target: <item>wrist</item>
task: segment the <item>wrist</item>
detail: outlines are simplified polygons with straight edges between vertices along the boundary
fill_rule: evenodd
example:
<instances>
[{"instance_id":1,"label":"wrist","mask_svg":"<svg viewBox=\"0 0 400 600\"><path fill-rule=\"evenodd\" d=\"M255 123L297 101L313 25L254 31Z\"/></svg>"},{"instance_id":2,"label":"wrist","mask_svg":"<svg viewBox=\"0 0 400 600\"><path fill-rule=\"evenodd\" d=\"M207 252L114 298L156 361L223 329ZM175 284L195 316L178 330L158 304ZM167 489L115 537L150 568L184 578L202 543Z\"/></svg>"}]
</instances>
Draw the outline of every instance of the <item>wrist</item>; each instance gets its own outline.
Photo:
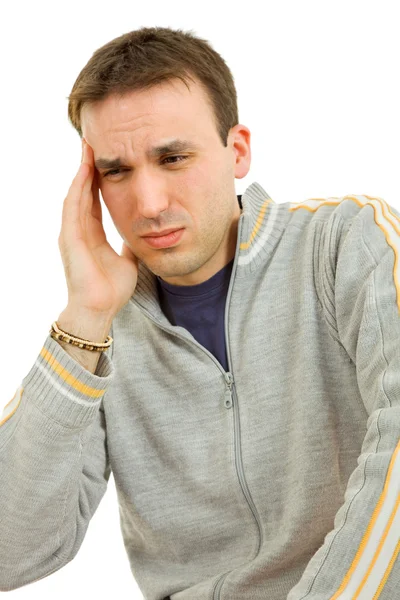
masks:
<instances>
[{"instance_id":1,"label":"wrist","mask_svg":"<svg viewBox=\"0 0 400 600\"><path fill-rule=\"evenodd\" d=\"M60 329L72 336L97 343L101 343L105 342L111 328L113 319L111 315L104 313L96 313L88 311L84 309L76 308L67 306L57 319L57 323Z\"/></svg>"}]
</instances>

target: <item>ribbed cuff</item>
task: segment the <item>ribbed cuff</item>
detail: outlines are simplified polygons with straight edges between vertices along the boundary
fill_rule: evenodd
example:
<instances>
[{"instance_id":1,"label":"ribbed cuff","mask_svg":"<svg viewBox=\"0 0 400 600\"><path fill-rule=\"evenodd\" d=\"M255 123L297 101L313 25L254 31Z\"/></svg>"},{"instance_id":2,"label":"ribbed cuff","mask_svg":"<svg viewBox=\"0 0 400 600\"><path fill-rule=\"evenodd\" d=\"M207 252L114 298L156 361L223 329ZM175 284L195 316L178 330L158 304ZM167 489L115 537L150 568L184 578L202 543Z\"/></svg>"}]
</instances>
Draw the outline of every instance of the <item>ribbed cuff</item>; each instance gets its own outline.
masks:
<instances>
[{"instance_id":1,"label":"ribbed cuff","mask_svg":"<svg viewBox=\"0 0 400 600\"><path fill-rule=\"evenodd\" d=\"M115 369L109 356L111 349L101 353L97 367L94 374L84 368L66 352L58 342L52 338L49 334L45 340L43 347L30 371L22 382L22 393L44 413L49 417L66 427L73 428L81 428L90 423L97 412L102 399L114 377Z\"/></svg>"}]
</instances>

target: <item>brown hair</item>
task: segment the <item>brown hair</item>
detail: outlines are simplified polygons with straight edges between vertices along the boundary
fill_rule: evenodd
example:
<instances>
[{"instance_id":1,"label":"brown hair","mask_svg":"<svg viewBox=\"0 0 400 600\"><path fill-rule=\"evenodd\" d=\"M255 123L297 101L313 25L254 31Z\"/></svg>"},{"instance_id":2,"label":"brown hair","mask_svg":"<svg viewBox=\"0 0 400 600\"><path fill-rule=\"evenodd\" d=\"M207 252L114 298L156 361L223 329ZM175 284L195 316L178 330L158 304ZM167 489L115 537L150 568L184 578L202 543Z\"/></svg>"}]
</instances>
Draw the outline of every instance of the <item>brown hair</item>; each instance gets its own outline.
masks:
<instances>
[{"instance_id":1,"label":"brown hair","mask_svg":"<svg viewBox=\"0 0 400 600\"><path fill-rule=\"evenodd\" d=\"M174 30L162 27L145 27L126 33L112 40L96 50L78 76L68 97L68 117L73 126L82 138L81 119L81 110L84 104L91 104L103 100L110 95L122 96L130 91L147 89L164 81L178 78L189 88L187 82L188 78L201 86L213 111L216 127L225 148L229 132L238 122L237 94L232 73L223 59L206 40L195 36L191 31Z\"/></svg>"}]
</instances>

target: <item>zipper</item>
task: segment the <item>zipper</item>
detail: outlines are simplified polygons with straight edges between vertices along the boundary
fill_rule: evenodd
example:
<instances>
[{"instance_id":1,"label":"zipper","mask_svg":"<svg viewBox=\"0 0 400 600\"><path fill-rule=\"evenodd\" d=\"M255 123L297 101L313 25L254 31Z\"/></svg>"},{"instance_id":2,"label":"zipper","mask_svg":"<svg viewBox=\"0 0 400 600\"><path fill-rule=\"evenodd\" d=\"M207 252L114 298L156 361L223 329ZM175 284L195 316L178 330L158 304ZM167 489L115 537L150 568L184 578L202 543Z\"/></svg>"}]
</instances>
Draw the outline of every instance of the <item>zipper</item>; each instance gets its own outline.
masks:
<instances>
[{"instance_id":1,"label":"zipper","mask_svg":"<svg viewBox=\"0 0 400 600\"><path fill-rule=\"evenodd\" d=\"M263 540L263 532L260 518L257 510L246 482L244 473L241 450L241 445L237 443L235 444L236 456L236 464L238 476L244 494L246 498L258 527L259 533L259 544L255 556L259 553ZM235 425L235 438L238 442L240 439L240 420L238 408L234 409ZM234 390L234 394L236 398L236 408L237 406L237 397L235 387Z\"/></svg>"},{"instance_id":2,"label":"zipper","mask_svg":"<svg viewBox=\"0 0 400 600\"><path fill-rule=\"evenodd\" d=\"M227 296L225 315L225 335L228 366L229 372L224 374L228 389L225 393L225 407L229 408L233 406L234 420L234 428L235 460L237 473L242 490L255 520L259 531L259 543L255 557L259 552L263 539L261 521L247 485L244 475L242 460L240 441L240 420L238 406L238 400L234 383L234 378L232 374L232 366L228 330L228 325L230 301L233 285L234 276L231 279ZM221 589L226 578L231 571L228 571L220 576L215 583L212 591L211 600L220 600ZM239 219L239 229L237 239L237 245L233 270L233 276L236 272L236 268L239 254L239 248L243 219Z\"/></svg>"},{"instance_id":3,"label":"zipper","mask_svg":"<svg viewBox=\"0 0 400 600\"><path fill-rule=\"evenodd\" d=\"M231 408L233 404L233 383L234 381L232 373L230 371L226 373L224 372L225 377L227 386L227 389L225 393L224 400L224 404L227 409Z\"/></svg>"},{"instance_id":4,"label":"zipper","mask_svg":"<svg viewBox=\"0 0 400 600\"><path fill-rule=\"evenodd\" d=\"M219 578L214 586L212 594L212 599L219 598L220 598L220 591L224 581L227 576L230 572L231 571L229 571L225 573Z\"/></svg>"},{"instance_id":5,"label":"zipper","mask_svg":"<svg viewBox=\"0 0 400 600\"><path fill-rule=\"evenodd\" d=\"M259 533L259 544L255 556L258 554L263 542L263 532L259 515L246 482L243 468L241 452L241 447L239 443L240 439L240 422L237 401L233 402L233 397L238 398L233 384L234 383L232 374L230 372L226 374L226 378L229 388L225 395L225 406L228 408L227 402L234 406L235 440L235 461L238 478L243 492L257 525ZM220 591L225 579L230 572L230 570L221 576L215 583L211 596L212 600L220 600Z\"/></svg>"},{"instance_id":6,"label":"zipper","mask_svg":"<svg viewBox=\"0 0 400 600\"><path fill-rule=\"evenodd\" d=\"M229 346L228 327L228 320L230 301L239 254L239 249L243 219L240 217L239 222L235 258L229 287L227 295L224 326L228 364L228 372L225 371L219 361L203 346L194 339L190 339L164 326L154 319L152 315L140 305L134 301L144 314L159 327L168 333L194 344L209 356L219 370L224 376L227 388L224 395L224 404L225 408L229 409L233 407L234 419L234 433L236 469L240 485L257 525L259 533L259 544L255 557L258 554L263 540L261 521L245 479L242 460L240 441L240 419L238 409L238 400L234 384L235 383L231 367L231 355ZM220 600L220 593L224 580L231 571L228 571L218 578L213 588L211 598L213 600Z\"/></svg>"}]
</instances>

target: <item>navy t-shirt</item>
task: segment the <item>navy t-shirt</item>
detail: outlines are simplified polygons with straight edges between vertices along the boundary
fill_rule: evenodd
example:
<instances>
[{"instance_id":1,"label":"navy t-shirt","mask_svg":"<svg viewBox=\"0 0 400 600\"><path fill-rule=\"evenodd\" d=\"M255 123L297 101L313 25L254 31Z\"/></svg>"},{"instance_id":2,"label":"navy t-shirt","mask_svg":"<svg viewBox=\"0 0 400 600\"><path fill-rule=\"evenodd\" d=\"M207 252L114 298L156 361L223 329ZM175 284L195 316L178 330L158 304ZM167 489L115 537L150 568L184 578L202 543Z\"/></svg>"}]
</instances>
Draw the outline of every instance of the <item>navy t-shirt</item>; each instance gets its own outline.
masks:
<instances>
[{"instance_id":1,"label":"navy t-shirt","mask_svg":"<svg viewBox=\"0 0 400 600\"><path fill-rule=\"evenodd\" d=\"M209 279L199 284L191 286L179 286L168 283L157 276L157 281L160 304L162 310L172 325L182 326L188 330L198 342L211 352L227 372L228 366L226 352L224 318L225 320L225 305L234 259L226 265ZM238 201L242 209L240 194Z\"/></svg>"}]
</instances>

